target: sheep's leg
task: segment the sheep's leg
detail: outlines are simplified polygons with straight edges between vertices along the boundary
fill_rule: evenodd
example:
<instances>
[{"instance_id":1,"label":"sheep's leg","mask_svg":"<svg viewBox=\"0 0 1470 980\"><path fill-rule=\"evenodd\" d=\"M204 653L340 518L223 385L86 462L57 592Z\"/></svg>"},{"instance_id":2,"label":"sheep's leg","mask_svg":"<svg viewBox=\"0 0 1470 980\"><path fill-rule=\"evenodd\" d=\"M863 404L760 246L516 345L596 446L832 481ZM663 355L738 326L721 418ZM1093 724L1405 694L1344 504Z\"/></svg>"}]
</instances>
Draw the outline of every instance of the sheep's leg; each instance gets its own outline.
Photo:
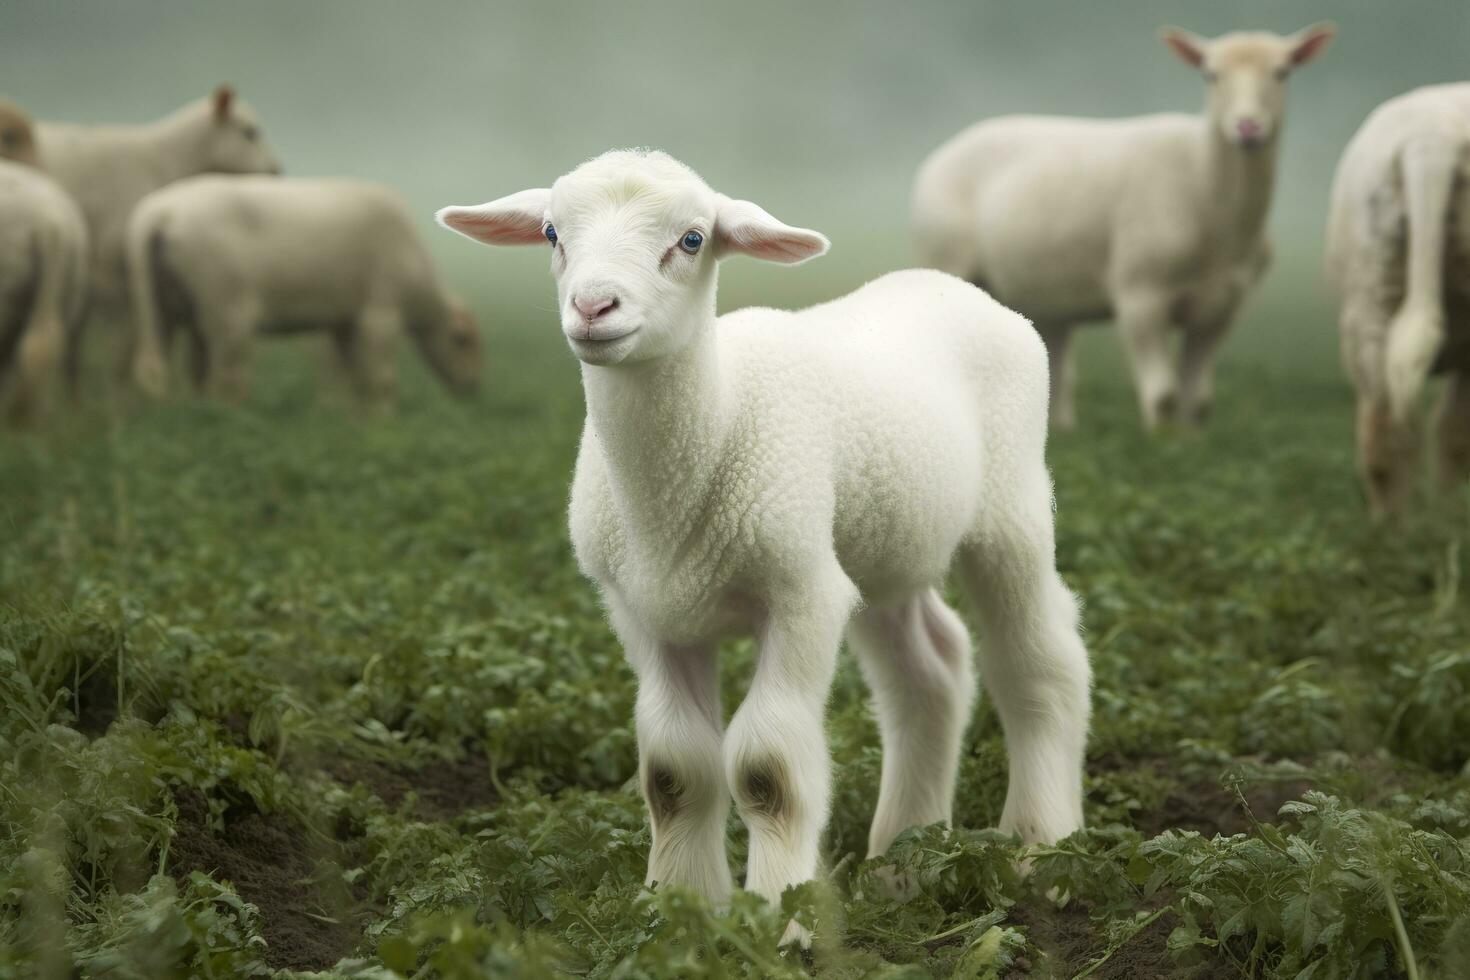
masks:
<instances>
[{"instance_id":1,"label":"sheep's leg","mask_svg":"<svg viewBox=\"0 0 1470 980\"><path fill-rule=\"evenodd\" d=\"M966 627L933 589L897 605L861 611L853 620L847 635L872 693L884 749L879 800L870 833L868 857L882 855L900 832L911 827L950 821L960 749L975 690L971 645Z\"/></svg>"},{"instance_id":2,"label":"sheep's leg","mask_svg":"<svg viewBox=\"0 0 1470 980\"><path fill-rule=\"evenodd\" d=\"M211 395L232 402L242 401L246 395L249 346L256 329L258 315L253 303L237 300L233 302L222 302L204 316L202 330L205 340L202 353L205 363L203 388Z\"/></svg>"},{"instance_id":3,"label":"sheep's leg","mask_svg":"<svg viewBox=\"0 0 1470 980\"><path fill-rule=\"evenodd\" d=\"M396 353L398 341L403 332L402 318L396 307L388 304L373 304L359 312L346 349L339 342L339 351L347 352L347 363L355 390L363 401L376 408L385 408L392 402L396 388Z\"/></svg>"},{"instance_id":4,"label":"sheep's leg","mask_svg":"<svg viewBox=\"0 0 1470 980\"><path fill-rule=\"evenodd\" d=\"M1413 487L1415 465L1418 455L1418 442L1415 419L1395 420L1386 398L1360 394L1357 409L1357 436L1360 472L1374 519L1380 519L1401 509Z\"/></svg>"},{"instance_id":5,"label":"sheep's leg","mask_svg":"<svg viewBox=\"0 0 1470 980\"><path fill-rule=\"evenodd\" d=\"M1154 430L1162 423L1173 421L1177 413L1179 386L1175 361L1171 351L1170 336L1171 325L1166 298L1153 293L1142 293L1135 296L1124 296L1117 301L1118 323L1134 379L1142 418L1147 429Z\"/></svg>"},{"instance_id":6,"label":"sheep's leg","mask_svg":"<svg viewBox=\"0 0 1470 980\"><path fill-rule=\"evenodd\" d=\"M1210 324L1191 326L1185 330L1182 347L1179 396L1180 412L1183 421L1190 425L1201 426L1207 421L1213 405L1215 364L1221 343L1227 332L1228 320Z\"/></svg>"},{"instance_id":7,"label":"sheep's leg","mask_svg":"<svg viewBox=\"0 0 1470 980\"><path fill-rule=\"evenodd\" d=\"M1050 371L1050 419L1052 427L1058 430L1070 430L1076 427L1075 398L1076 376L1076 357L1072 341L1075 328L1073 324L1038 324L1037 329L1043 338L1048 351Z\"/></svg>"},{"instance_id":8,"label":"sheep's leg","mask_svg":"<svg viewBox=\"0 0 1470 980\"><path fill-rule=\"evenodd\" d=\"M1437 412L1437 431L1439 464L1438 475L1441 488L1446 492L1459 491L1470 476L1470 372L1459 372L1450 375Z\"/></svg>"},{"instance_id":9,"label":"sheep's leg","mask_svg":"<svg viewBox=\"0 0 1470 980\"><path fill-rule=\"evenodd\" d=\"M797 602L771 610L761 638L759 660L747 695L732 720L724 746L726 777L751 840L745 887L776 903L786 887L811 879L817 874L819 837L829 813L830 774L824 727L824 711L843 631L857 600L856 590L840 571L832 571L822 584L802 594ZM804 938L794 931L786 939Z\"/></svg>"},{"instance_id":10,"label":"sheep's leg","mask_svg":"<svg viewBox=\"0 0 1470 980\"><path fill-rule=\"evenodd\" d=\"M712 645L680 646L657 642L614 597L611 603L612 621L638 678L636 713L640 782L650 817L652 837L646 883L689 888L720 904L728 899L733 886L725 851L725 834L730 805L722 758L722 722L717 655Z\"/></svg>"},{"instance_id":11,"label":"sheep's leg","mask_svg":"<svg viewBox=\"0 0 1470 980\"><path fill-rule=\"evenodd\" d=\"M1002 721L1009 760L1009 785L999 828L1019 835L1025 843L1054 842L1082 826L1082 774L1090 711L1090 670L1087 653L1079 634L1077 602L1055 571L1050 486L1045 469L1039 466L1029 479L1022 480L1013 507L997 509L964 554L964 566L981 623L980 664L983 683Z\"/></svg>"},{"instance_id":12,"label":"sheep's leg","mask_svg":"<svg viewBox=\"0 0 1470 980\"><path fill-rule=\"evenodd\" d=\"M50 408L50 396L57 373L64 342L64 327L60 319L51 310L41 310L31 317L18 344L14 365L14 384L8 413L13 421L19 424L38 422L47 416Z\"/></svg>"},{"instance_id":13,"label":"sheep's leg","mask_svg":"<svg viewBox=\"0 0 1470 980\"><path fill-rule=\"evenodd\" d=\"M81 379L83 367L83 342L87 326L86 316L78 316L74 321L66 325L62 362L62 370L68 398L75 402L81 396Z\"/></svg>"}]
</instances>

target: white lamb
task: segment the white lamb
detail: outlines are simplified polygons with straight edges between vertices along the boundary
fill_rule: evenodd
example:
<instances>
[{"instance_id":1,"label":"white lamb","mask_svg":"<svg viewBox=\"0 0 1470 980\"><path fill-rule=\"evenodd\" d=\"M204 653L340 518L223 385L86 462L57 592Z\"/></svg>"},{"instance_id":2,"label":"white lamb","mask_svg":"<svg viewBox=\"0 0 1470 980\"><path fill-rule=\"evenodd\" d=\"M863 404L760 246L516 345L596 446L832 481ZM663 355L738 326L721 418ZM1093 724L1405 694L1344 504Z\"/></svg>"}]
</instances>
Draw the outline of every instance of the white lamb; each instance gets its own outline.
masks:
<instances>
[{"instance_id":1,"label":"white lamb","mask_svg":"<svg viewBox=\"0 0 1470 980\"><path fill-rule=\"evenodd\" d=\"M206 175L178 181L142 199L130 220L128 248L138 341L133 370L136 383L149 394L160 395L166 384L165 347L174 330L184 329L191 344L194 379L200 387L231 399L244 395L248 353L257 336L318 331L328 333L360 396L370 404L385 405L396 392L396 353L403 338L411 339L439 378L454 391L466 393L476 388L482 367L479 335L471 315L446 289L402 198L383 185L352 179Z\"/></svg>"},{"instance_id":2,"label":"white lamb","mask_svg":"<svg viewBox=\"0 0 1470 980\"><path fill-rule=\"evenodd\" d=\"M1386 102L1370 115L1346 148L1335 178L1328 229L1328 272L1341 299L1340 325L1344 363L1358 393L1357 438L1361 474L1375 516L1401 509L1413 487L1419 446L1419 410L1425 385L1431 372L1449 376L1438 414L1439 479L1444 489L1454 488L1470 476L1470 82L1426 87Z\"/></svg>"},{"instance_id":3,"label":"white lamb","mask_svg":"<svg viewBox=\"0 0 1470 980\"><path fill-rule=\"evenodd\" d=\"M799 312L752 308L716 317L717 262L733 253L793 264L826 252L824 236L780 223L756 205L714 193L693 171L663 153L614 150L543 188L438 213L443 225L486 244L550 243L562 329L582 368L588 414L571 494L570 530L581 569L597 583L639 682L636 717L642 786L653 826L648 881L691 887L718 901L733 887L723 846L731 795L751 834L746 887L770 899L818 872L820 835L828 815L830 781L823 712L844 631L873 692L886 755L868 850L876 856L906 827L950 819L958 755L974 689L968 632L938 591L956 557L965 574L985 632L982 673L1005 728L1012 770L1000 826L1029 842L1056 841L1082 825L1081 773L1089 713L1089 664L1078 630L1076 603L1055 570L1051 487L1045 464L1047 369L1044 348L1026 320L959 279L927 269L890 273L843 298ZM732 630L756 633L760 655L750 690L724 732L715 658L717 639Z\"/></svg>"},{"instance_id":4,"label":"white lamb","mask_svg":"<svg viewBox=\"0 0 1470 980\"><path fill-rule=\"evenodd\" d=\"M1287 74L1320 54L1335 30L1324 23L1285 38L1269 33L1231 33L1210 41L1173 28L1162 35L1179 57L1201 70L1210 86L1204 115L1162 114L1115 120L1030 116L996 118L969 128L938 149L921 165L913 192L913 228L921 260L976 283L1033 320L1052 357L1052 422L1062 429L1075 425L1071 333L1080 322L1112 318L1118 322L1135 380L1143 421L1150 429L1167 420L1197 425L1207 416L1213 397L1213 361L1242 299L1270 263L1264 226L1272 194ZM1182 332L1182 351L1177 357L1170 342L1173 330Z\"/></svg>"},{"instance_id":5,"label":"white lamb","mask_svg":"<svg viewBox=\"0 0 1470 980\"><path fill-rule=\"evenodd\" d=\"M48 412L67 332L75 328L87 305L87 235L84 221L74 202L53 180L29 164L37 163L29 117L11 103L0 102L0 144L28 164L0 158L0 285L0 407L6 417L15 422L37 421Z\"/></svg>"},{"instance_id":6,"label":"white lamb","mask_svg":"<svg viewBox=\"0 0 1470 980\"><path fill-rule=\"evenodd\" d=\"M92 244L93 294L98 314L120 319L128 314L125 243L127 220L137 202L152 191L185 177L206 173L279 172L278 160L262 134L258 115L227 86L220 86L211 97L190 103L166 117L147 125L113 126L42 123L38 126L38 144L46 167L77 201L86 219ZM74 382L80 355L80 335L69 344L66 367Z\"/></svg>"}]
</instances>

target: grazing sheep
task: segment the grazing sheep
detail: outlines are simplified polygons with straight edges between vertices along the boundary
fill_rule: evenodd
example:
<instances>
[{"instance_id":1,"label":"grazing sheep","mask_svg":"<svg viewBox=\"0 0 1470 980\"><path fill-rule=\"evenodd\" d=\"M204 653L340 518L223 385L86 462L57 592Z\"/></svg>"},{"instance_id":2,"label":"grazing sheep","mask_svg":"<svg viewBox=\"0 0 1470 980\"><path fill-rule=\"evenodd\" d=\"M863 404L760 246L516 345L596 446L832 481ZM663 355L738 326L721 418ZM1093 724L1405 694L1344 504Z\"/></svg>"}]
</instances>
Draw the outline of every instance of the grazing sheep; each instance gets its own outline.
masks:
<instances>
[{"instance_id":1,"label":"grazing sheep","mask_svg":"<svg viewBox=\"0 0 1470 980\"><path fill-rule=\"evenodd\" d=\"M128 306L125 237L128 217L139 200L152 191L185 177L206 173L279 172L277 158L264 139L256 113L227 86L220 86L209 98L198 100L151 124L136 126L105 126L41 123L38 129L40 152L47 168L76 199L86 219L92 244L93 295L99 312L111 318L125 318ZM80 333L67 344L67 371L75 385L80 367Z\"/></svg>"},{"instance_id":2,"label":"grazing sheep","mask_svg":"<svg viewBox=\"0 0 1470 980\"><path fill-rule=\"evenodd\" d=\"M974 693L969 635L938 590L958 557L984 627L982 674L1004 725L1012 765L1001 827L1029 842L1057 840L1081 827L1081 769L1089 715L1089 664L1077 627L1077 604L1054 569L1051 483L1045 465L1047 372L1044 348L1026 320L959 279L928 269L889 273L843 298L796 313L755 307L716 317L717 262L734 253L793 264L826 252L824 236L779 222L754 204L716 194L689 168L660 152L614 150L579 167L550 187L438 213L444 226L488 244L550 243L563 332L582 366L587 418L571 493L570 526L578 562L598 586L639 682L636 715L641 781L653 826L648 881L691 887L718 901L733 887L723 847L731 795L751 834L746 887L770 899L816 873L831 784L822 716L844 631L873 692L886 754L868 851L880 855L903 828L950 819L959 748ZM760 648L754 679L727 732L723 731L715 642L729 631L755 632Z\"/></svg>"},{"instance_id":3,"label":"grazing sheep","mask_svg":"<svg viewBox=\"0 0 1470 980\"><path fill-rule=\"evenodd\" d=\"M1212 405L1214 357L1243 297L1270 263L1264 227L1272 193L1287 74L1316 57L1334 34L1324 23L1285 38L1269 33L1231 33L1209 41L1172 28L1162 36L1181 59L1201 70L1209 84L1205 115L1162 114L1116 120L1032 116L1004 117L976 124L936 150L919 169L913 194L913 227L922 260L980 285L1033 320L1047 343L1052 365L1052 419L1059 428L1075 425L1071 333L1080 322L1111 317L1118 322L1131 363L1144 423L1150 429L1165 421L1202 422ZM1175 328L1182 332L1182 350L1176 358L1170 339Z\"/></svg>"},{"instance_id":4,"label":"grazing sheep","mask_svg":"<svg viewBox=\"0 0 1470 980\"><path fill-rule=\"evenodd\" d=\"M129 224L128 252L138 333L133 376L142 389L157 396L166 388L165 346L173 329L183 327L190 338L195 383L234 399L244 394L246 353L255 335L328 331L360 394L370 402L386 402L395 390L395 351L404 334L412 338L433 370L452 389L466 393L476 387L481 369L480 339L470 314L447 294L409 214L397 195L379 185L353 180L208 175L179 181L142 199Z\"/></svg>"},{"instance_id":5,"label":"grazing sheep","mask_svg":"<svg viewBox=\"0 0 1470 980\"><path fill-rule=\"evenodd\" d=\"M40 166L35 140L34 125L30 116L16 104L0 97L0 158L36 167Z\"/></svg>"},{"instance_id":6,"label":"grazing sheep","mask_svg":"<svg viewBox=\"0 0 1470 980\"><path fill-rule=\"evenodd\" d=\"M1426 87L1387 102L1371 113L1346 148L1336 173L1327 234L1329 275L1341 300L1340 326L1345 367L1357 390L1357 436L1360 470L1372 510L1380 517L1403 507L1413 487L1419 446L1419 406L1426 381L1433 372L1448 375L1438 414L1439 481L1447 489L1462 484L1470 473L1470 82Z\"/></svg>"},{"instance_id":7,"label":"grazing sheep","mask_svg":"<svg viewBox=\"0 0 1470 980\"><path fill-rule=\"evenodd\" d=\"M0 407L9 420L23 424L43 418L48 411L67 332L74 329L84 312L87 289L87 236L84 220L72 200L54 181L31 166L0 159ZM1 125L8 134L25 125L24 115L9 114Z\"/></svg>"}]
</instances>

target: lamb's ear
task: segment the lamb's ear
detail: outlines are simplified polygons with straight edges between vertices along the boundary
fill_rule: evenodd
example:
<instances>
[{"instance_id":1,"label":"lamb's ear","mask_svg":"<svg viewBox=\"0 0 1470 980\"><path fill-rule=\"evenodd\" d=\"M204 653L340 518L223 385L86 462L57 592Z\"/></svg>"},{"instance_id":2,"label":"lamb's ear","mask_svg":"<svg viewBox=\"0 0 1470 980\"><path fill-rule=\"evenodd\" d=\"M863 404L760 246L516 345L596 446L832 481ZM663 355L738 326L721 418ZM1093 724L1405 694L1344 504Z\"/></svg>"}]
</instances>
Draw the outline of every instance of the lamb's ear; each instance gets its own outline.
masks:
<instances>
[{"instance_id":1,"label":"lamb's ear","mask_svg":"<svg viewBox=\"0 0 1470 980\"><path fill-rule=\"evenodd\" d=\"M1165 27L1160 30L1160 37L1175 53L1184 62L1196 68L1202 67L1205 55L1205 48L1208 43L1205 39L1191 32L1175 27Z\"/></svg>"},{"instance_id":2,"label":"lamb's ear","mask_svg":"<svg viewBox=\"0 0 1470 980\"><path fill-rule=\"evenodd\" d=\"M546 242L544 229L551 191L545 187L522 191L481 205L445 207L437 212L436 220L443 227L485 244L496 245L517 245L538 244Z\"/></svg>"},{"instance_id":3,"label":"lamb's ear","mask_svg":"<svg viewBox=\"0 0 1470 980\"><path fill-rule=\"evenodd\" d=\"M227 84L219 84L212 96L212 107L214 118L218 121L223 122L229 118L232 110L235 94L233 88Z\"/></svg>"},{"instance_id":4,"label":"lamb's ear","mask_svg":"<svg viewBox=\"0 0 1470 980\"><path fill-rule=\"evenodd\" d=\"M1336 34L1336 26L1330 22L1319 22L1293 34L1286 38L1290 63L1294 66L1304 65L1317 57L1326 47Z\"/></svg>"},{"instance_id":5,"label":"lamb's ear","mask_svg":"<svg viewBox=\"0 0 1470 980\"><path fill-rule=\"evenodd\" d=\"M829 239L817 232L784 224L750 201L732 199L721 195L718 200L715 228L716 242L722 255L739 253L765 260L788 264L797 264L824 254L830 247Z\"/></svg>"}]
</instances>

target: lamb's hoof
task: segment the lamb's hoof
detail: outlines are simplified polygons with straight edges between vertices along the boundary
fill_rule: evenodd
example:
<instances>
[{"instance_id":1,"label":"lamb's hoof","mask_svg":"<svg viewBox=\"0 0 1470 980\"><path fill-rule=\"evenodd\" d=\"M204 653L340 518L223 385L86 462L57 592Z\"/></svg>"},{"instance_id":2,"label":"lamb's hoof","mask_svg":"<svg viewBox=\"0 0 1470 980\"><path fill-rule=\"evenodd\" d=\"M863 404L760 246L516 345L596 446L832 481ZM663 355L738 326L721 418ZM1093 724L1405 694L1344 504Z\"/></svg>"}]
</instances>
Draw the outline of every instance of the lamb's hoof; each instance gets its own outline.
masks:
<instances>
[{"instance_id":1,"label":"lamb's hoof","mask_svg":"<svg viewBox=\"0 0 1470 980\"><path fill-rule=\"evenodd\" d=\"M811 949L812 941L812 933L793 918L789 923L779 943L780 947L795 948L805 951Z\"/></svg>"}]
</instances>

